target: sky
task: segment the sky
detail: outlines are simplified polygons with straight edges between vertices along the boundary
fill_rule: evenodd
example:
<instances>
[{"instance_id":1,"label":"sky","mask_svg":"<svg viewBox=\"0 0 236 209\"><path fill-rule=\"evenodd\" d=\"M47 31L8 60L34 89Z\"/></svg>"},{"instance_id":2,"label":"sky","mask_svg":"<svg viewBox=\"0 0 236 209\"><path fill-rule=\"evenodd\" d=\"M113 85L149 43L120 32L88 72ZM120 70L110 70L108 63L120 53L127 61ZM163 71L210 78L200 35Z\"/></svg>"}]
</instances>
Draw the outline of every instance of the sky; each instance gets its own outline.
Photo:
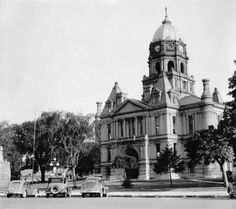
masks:
<instances>
[{"instance_id":1,"label":"sky","mask_svg":"<svg viewBox=\"0 0 236 209\"><path fill-rule=\"evenodd\" d=\"M44 111L60 110L86 114L96 112L96 102L99 101L104 103L108 97L112 88L117 80L122 91L128 93L128 98L141 99L142 91L142 81L143 75L148 75L148 48L155 32L163 20L165 15L164 7L168 7L168 16L172 23L180 32L187 47L187 52L189 57L188 70L189 74L194 76L195 82L195 92L197 96L201 96L202 90L202 78L209 78L211 92L217 87L224 101L231 99L228 95L228 78L232 76L236 67L233 62L236 58L236 0L230 0L130 0L0 0L0 121L6 120L10 123L21 123L28 120L33 120Z\"/></svg>"}]
</instances>

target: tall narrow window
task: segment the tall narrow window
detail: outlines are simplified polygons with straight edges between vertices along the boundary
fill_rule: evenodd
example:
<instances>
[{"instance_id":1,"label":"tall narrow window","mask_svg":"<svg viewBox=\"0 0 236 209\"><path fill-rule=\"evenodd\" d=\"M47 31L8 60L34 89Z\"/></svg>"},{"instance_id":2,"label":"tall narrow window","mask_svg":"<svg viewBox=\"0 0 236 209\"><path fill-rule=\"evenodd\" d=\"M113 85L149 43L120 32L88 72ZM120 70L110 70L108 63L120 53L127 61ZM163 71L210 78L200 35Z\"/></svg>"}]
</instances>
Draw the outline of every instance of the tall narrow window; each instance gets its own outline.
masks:
<instances>
[{"instance_id":1,"label":"tall narrow window","mask_svg":"<svg viewBox=\"0 0 236 209\"><path fill-rule=\"evenodd\" d=\"M143 117L138 117L137 119L138 127L138 131L137 129L138 135L138 136L142 136L144 134L143 123Z\"/></svg>"},{"instance_id":2,"label":"tall narrow window","mask_svg":"<svg viewBox=\"0 0 236 209\"><path fill-rule=\"evenodd\" d=\"M159 74L160 74L161 70L161 67L160 62L157 62L155 68L156 66L156 73Z\"/></svg>"},{"instance_id":3,"label":"tall narrow window","mask_svg":"<svg viewBox=\"0 0 236 209\"><path fill-rule=\"evenodd\" d=\"M156 116L155 119L155 127L156 135L160 134L160 130L159 123L160 125L159 120L159 116Z\"/></svg>"},{"instance_id":4,"label":"tall narrow window","mask_svg":"<svg viewBox=\"0 0 236 209\"><path fill-rule=\"evenodd\" d=\"M176 116L173 116L172 118L173 130L173 134L176 134Z\"/></svg>"},{"instance_id":5,"label":"tall narrow window","mask_svg":"<svg viewBox=\"0 0 236 209\"><path fill-rule=\"evenodd\" d=\"M124 134L123 127L123 120L118 120L118 129L119 137L123 137L124 136L123 132Z\"/></svg>"},{"instance_id":6,"label":"tall narrow window","mask_svg":"<svg viewBox=\"0 0 236 209\"><path fill-rule=\"evenodd\" d=\"M112 149L108 148L107 153L107 157L108 161L111 161L111 150Z\"/></svg>"},{"instance_id":7,"label":"tall narrow window","mask_svg":"<svg viewBox=\"0 0 236 209\"><path fill-rule=\"evenodd\" d=\"M185 73L184 67L184 63L180 62L182 63L180 63L181 73Z\"/></svg>"},{"instance_id":8,"label":"tall narrow window","mask_svg":"<svg viewBox=\"0 0 236 209\"><path fill-rule=\"evenodd\" d=\"M173 151L176 152L177 152L177 143L173 143Z\"/></svg>"},{"instance_id":9,"label":"tall narrow window","mask_svg":"<svg viewBox=\"0 0 236 209\"><path fill-rule=\"evenodd\" d=\"M111 124L109 124L111 123L107 124L108 135L108 139L111 139Z\"/></svg>"},{"instance_id":10,"label":"tall narrow window","mask_svg":"<svg viewBox=\"0 0 236 209\"><path fill-rule=\"evenodd\" d=\"M193 132L193 116L191 115L189 115L188 118L189 129L189 133L192 134Z\"/></svg>"},{"instance_id":11,"label":"tall narrow window","mask_svg":"<svg viewBox=\"0 0 236 209\"><path fill-rule=\"evenodd\" d=\"M168 64L167 68L168 66L168 72L172 72L174 69L174 62L173 61L169 61Z\"/></svg>"},{"instance_id":12,"label":"tall narrow window","mask_svg":"<svg viewBox=\"0 0 236 209\"><path fill-rule=\"evenodd\" d=\"M187 90L187 82L185 81L183 81L183 89L186 90Z\"/></svg>"}]
</instances>

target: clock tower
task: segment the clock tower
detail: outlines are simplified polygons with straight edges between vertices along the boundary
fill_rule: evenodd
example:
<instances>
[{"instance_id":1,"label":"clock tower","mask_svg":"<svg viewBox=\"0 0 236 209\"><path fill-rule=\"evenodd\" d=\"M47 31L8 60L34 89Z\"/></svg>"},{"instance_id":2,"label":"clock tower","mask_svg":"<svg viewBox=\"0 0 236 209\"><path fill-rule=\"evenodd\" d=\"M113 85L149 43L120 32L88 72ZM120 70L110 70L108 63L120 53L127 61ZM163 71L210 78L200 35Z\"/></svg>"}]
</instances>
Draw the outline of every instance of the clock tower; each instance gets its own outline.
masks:
<instances>
[{"instance_id":1,"label":"clock tower","mask_svg":"<svg viewBox=\"0 0 236 209\"><path fill-rule=\"evenodd\" d=\"M194 81L193 76L188 76L188 58L186 49L186 45L183 41L182 37L176 28L172 24L167 15L167 9L165 9L165 18L160 26L155 33L152 41L149 46L149 56L148 60L149 68L149 75L143 77L143 100L144 102L154 106L164 102L163 100L161 103L161 95L168 93L165 97L169 96L169 100L182 98L181 97L194 94ZM153 93L155 93L157 98L152 101ZM171 99L171 94L176 95Z\"/></svg>"}]
</instances>

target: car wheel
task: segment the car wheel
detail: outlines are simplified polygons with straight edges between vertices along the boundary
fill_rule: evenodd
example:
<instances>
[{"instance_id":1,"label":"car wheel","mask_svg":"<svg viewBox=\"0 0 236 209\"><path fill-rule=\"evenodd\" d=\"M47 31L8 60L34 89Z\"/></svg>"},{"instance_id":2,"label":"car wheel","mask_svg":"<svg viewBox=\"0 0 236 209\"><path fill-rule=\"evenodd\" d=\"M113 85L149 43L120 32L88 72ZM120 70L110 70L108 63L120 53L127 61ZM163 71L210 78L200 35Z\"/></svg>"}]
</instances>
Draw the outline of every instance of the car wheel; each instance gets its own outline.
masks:
<instances>
[{"instance_id":1,"label":"car wheel","mask_svg":"<svg viewBox=\"0 0 236 209\"><path fill-rule=\"evenodd\" d=\"M83 194L82 192L82 198L86 197L85 196L84 192Z\"/></svg>"},{"instance_id":2,"label":"car wheel","mask_svg":"<svg viewBox=\"0 0 236 209\"><path fill-rule=\"evenodd\" d=\"M7 194L7 198L10 198L12 196L9 194Z\"/></svg>"},{"instance_id":3,"label":"car wheel","mask_svg":"<svg viewBox=\"0 0 236 209\"><path fill-rule=\"evenodd\" d=\"M24 191L23 192L21 196L23 198L25 198L27 195L27 191L26 190Z\"/></svg>"},{"instance_id":4,"label":"car wheel","mask_svg":"<svg viewBox=\"0 0 236 209\"><path fill-rule=\"evenodd\" d=\"M49 198L50 195L48 194L46 194L46 198Z\"/></svg>"}]
</instances>

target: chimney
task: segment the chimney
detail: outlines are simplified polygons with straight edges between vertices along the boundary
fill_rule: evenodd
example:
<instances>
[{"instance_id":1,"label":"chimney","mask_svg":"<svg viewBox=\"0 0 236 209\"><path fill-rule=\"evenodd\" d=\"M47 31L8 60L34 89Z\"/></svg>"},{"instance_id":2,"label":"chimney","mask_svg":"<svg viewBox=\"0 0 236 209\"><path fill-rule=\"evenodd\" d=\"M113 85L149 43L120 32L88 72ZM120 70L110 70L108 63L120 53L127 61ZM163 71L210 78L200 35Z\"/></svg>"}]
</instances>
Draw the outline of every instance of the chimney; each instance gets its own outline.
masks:
<instances>
[{"instance_id":1,"label":"chimney","mask_svg":"<svg viewBox=\"0 0 236 209\"><path fill-rule=\"evenodd\" d=\"M207 102L212 102L212 94L210 92L209 88L209 84L210 80L208 79L204 79L202 80L203 84L203 92L201 98L202 101Z\"/></svg>"},{"instance_id":2,"label":"chimney","mask_svg":"<svg viewBox=\"0 0 236 209\"><path fill-rule=\"evenodd\" d=\"M102 102L96 102L97 106L97 111L95 117L96 120L99 119L100 115L101 117L102 107Z\"/></svg>"}]
</instances>

